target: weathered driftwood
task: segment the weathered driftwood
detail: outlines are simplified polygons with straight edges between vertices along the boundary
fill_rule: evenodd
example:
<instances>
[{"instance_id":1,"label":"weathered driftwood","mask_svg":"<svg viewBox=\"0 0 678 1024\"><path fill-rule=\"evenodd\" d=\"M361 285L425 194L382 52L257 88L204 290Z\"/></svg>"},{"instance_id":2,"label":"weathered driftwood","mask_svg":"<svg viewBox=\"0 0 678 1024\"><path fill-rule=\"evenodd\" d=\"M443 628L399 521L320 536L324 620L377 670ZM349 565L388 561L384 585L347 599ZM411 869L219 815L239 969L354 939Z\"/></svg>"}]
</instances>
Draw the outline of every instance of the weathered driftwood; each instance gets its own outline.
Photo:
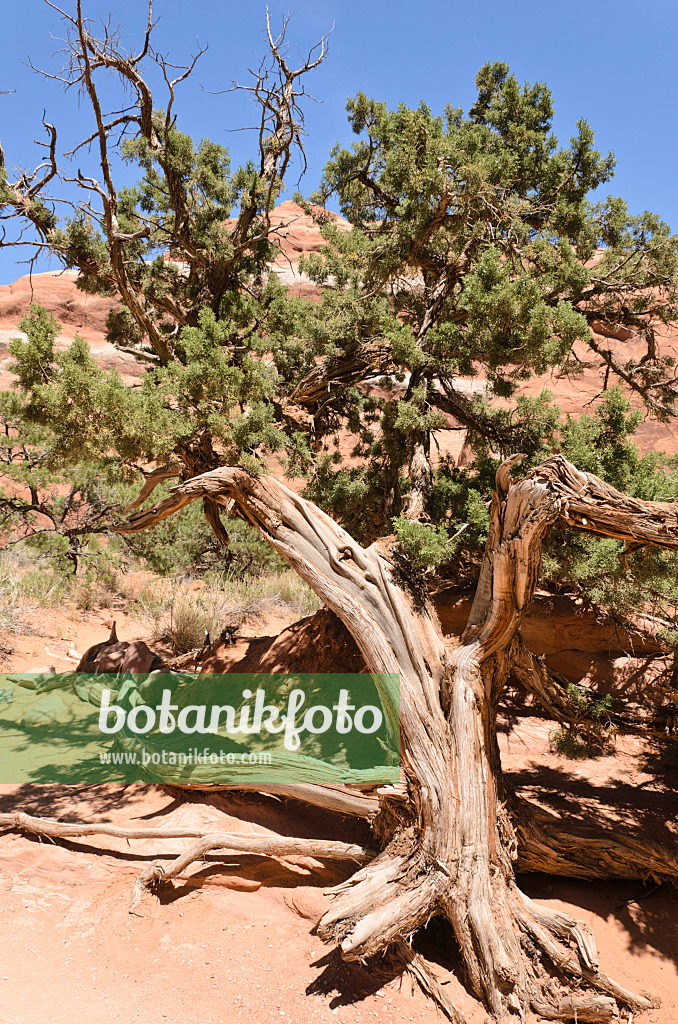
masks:
<instances>
[{"instance_id":1,"label":"weathered driftwood","mask_svg":"<svg viewBox=\"0 0 678 1024\"><path fill-rule=\"evenodd\" d=\"M129 840L134 839L173 839L194 838L201 842L210 841L209 849L219 849L272 856L305 856L335 859L364 860L375 852L355 844L332 841L276 836L227 833L216 830L163 827L147 827L131 828L102 822L94 823L65 822L54 819L32 816L22 812L0 813L0 828L9 828L49 838L67 838L103 835ZM201 854L190 858L180 870L184 870L192 861L199 858Z\"/></svg>"},{"instance_id":2,"label":"weathered driftwood","mask_svg":"<svg viewBox=\"0 0 678 1024\"><path fill-rule=\"evenodd\" d=\"M141 903L143 895L151 886L173 879L185 871L193 863L202 859L209 852L220 850L275 857L302 856L321 859L361 861L369 859L375 852L359 845L335 841L263 835L247 835L200 829L176 828L132 828L116 826L109 823L72 823L31 816L22 812L0 813L0 826L54 839L103 835L127 839L177 839L192 838L196 840L167 866L156 860L140 874L134 886L130 911L134 913Z\"/></svg>"},{"instance_id":3,"label":"weathered driftwood","mask_svg":"<svg viewBox=\"0 0 678 1024\"><path fill-rule=\"evenodd\" d=\"M189 480L155 508L137 513L118 529L126 534L147 528L198 498L233 501L239 513L278 551L348 627L373 673L400 673L402 754L408 799L383 796L375 826L384 848L343 886L318 929L323 939L339 944L345 958L360 959L401 945L433 915L445 915L453 926L472 989L498 1020L524 1020L530 1008L551 1019L610 1020L619 1003L638 1010L652 1005L647 998L628 992L598 970L593 937L572 918L539 907L522 894L515 881L516 860L533 869L580 875L630 875L676 876L676 861L669 851L642 849L623 839L570 834L504 792L495 729L496 706L514 661L544 692L547 681L520 649L519 629L538 582L543 537L556 522L593 534L678 549L678 510L675 505L631 499L556 455L518 481L509 472L518 455L500 466L492 505L489 537L470 620L460 642L445 641L429 599L392 552L378 543L364 549L322 511L269 476L254 477L240 468L223 468Z\"/></svg>"}]
</instances>

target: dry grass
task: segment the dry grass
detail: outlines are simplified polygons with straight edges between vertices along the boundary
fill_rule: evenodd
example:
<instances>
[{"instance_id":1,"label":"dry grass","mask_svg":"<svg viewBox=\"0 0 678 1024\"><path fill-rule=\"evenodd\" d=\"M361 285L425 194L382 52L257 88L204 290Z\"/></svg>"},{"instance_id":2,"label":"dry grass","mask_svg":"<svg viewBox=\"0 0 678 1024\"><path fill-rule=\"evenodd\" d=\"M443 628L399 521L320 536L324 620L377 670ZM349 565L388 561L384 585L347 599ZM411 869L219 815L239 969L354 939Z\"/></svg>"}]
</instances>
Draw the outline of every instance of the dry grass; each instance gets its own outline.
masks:
<instances>
[{"instance_id":1,"label":"dry grass","mask_svg":"<svg viewBox=\"0 0 678 1024\"><path fill-rule=\"evenodd\" d=\"M19 546L0 552L0 631L31 633L29 618L41 609L55 609L71 601L82 611L111 607L118 596L108 579L88 579L81 575L76 576L55 571L53 566L38 553L26 548Z\"/></svg>"},{"instance_id":2,"label":"dry grass","mask_svg":"<svg viewBox=\"0 0 678 1024\"><path fill-rule=\"evenodd\" d=\"M54 607L63 599L63 587L49 575L36 568L35 561L20 548L12 548L0 553L0 633L33 633L28 616L42 607Z\"/></svg>"},{"instance_id":3,"label":"dry grass","mask_svg":"<svg viewBox=\"0 0 678 1024\"><path fill-rule=\"evenodd\" d=\"M82 613L123 604L128 615L147 621L155 640L168 640L179 655L201 647L208 632L213 641L225 627L238 627L247 619L256 619L277 608L300 617L313 613L321 606L315 595L292 570L243 579L222 575L200 580L170 580L145 572L122 573L114 569L93 579L81 573L77 577L57 575L36 553L20 548L0 552L0 633L31 633L30 620L40 608L54 608L71 600Z\"/></svg>"},{"instance_id":4,"label":"dry grass","mask_svg":"<svg viewBox=\"0 0 678 1024\"><path fill-rule=\"evenodd\" d=\"M320 601L292 570L270 575L241 580L224 577L203 582L187 581L180 583L155 577L122 576L116 588L128 603L128 613L150 621L152 633L155 639L169 641L179 655L201 647L207 632L213 641L225 627L239 627L246 619L255 619L277 608L302 616L311 614L320 607Z\"/></svg>"},{"instance_id":5,"label":"dry grass","mask_svg":"<svg viewBox=\"0 0 678 1024\"><path fill-rule=\"evenodd\" d=\"M78 609L87 612L97 609L108 609L114 607L118 594L110 585L97 583L76 578L69 587L69 596Z\"/></svg>"},{"instance_id":6,"label":"dry grass","mask_svg":"<svg viewBox=\"0 0 678 1024\"><path fill-rule=\"evenodd\" d=\"M293 570L285 570L278 573L243 580L223 579L217 584L227 600L242 613L243 618L253 618L276 607L305 616L313 613L321 607L321 603L315 594L300 578Z\"/></svg>"},{"instance_id":7,"label":"dry grass","mask_svg":"<svg viewBox=\"0 0 678 1024\"><path fill-rule=\"evenodd\" d=\"M208 636L215 639L226 625L234 624L229 605L219 594L196 592L180 592L175 595L166 611L161 624L162 637L168 639L178 654L185 654L200 647Z\"/></svg>"}]
</instances>

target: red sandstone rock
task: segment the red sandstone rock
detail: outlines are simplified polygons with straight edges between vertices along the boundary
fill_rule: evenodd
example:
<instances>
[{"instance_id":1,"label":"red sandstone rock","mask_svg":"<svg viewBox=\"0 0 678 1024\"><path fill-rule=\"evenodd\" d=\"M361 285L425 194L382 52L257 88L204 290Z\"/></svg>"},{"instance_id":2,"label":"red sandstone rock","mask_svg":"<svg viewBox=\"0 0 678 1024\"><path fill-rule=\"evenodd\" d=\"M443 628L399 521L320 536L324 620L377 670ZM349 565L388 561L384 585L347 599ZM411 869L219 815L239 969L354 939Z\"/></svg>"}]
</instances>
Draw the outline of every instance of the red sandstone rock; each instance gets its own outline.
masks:
<instances>
[{"instance_id":1,"label":"red sandstone rock","mask_svg":"<svg viewBox=\"0 0 678 1024\"><path fill-rule=\"evenodd\" d=\"M601 610L566 596L538 593L522 627L522 634L528 647L537 656L545 655L549 664L572 681L634 700L663 703L671 680L672 658L656 640L640 631L633 632L621 627ZM215 643L202 665L201 672L365 672L365 663L353 639L339 619L326 608L287 627L275 636L240 638L233 643ZM460 636L468 620L473 596L469 589L448 586L434 594L434 602L444 634Z\"/></svg>"},{"instance_id":2,"label":"red sandstone rock","mask_svg":"<svg viewBox=\"0 0 678 1024\"><path fill-rule=\"evenodd\" d=\"M92 344L104 341L106 318L109 308L117 306L117 300L86 294L76 288L76 271L61 271L22 276L12 284L0 286L0 327L11 330L15 328L20 320L28 311L31 302L37 303L49 310L64 327L64 335L71 338L77 331Z\"/></svg>"},{"instance_id":3,"label":"red sandstone rock","mask_svg":"<svg viewBox=\"0 0 678 1024\"><path fill-rule=\"evenodd\" d=\"M7 371L7 342L32 301L38 302L53 313L63 326L62 348L78 332L89 342L96 361L106 368L118 367L126 383L132 383L143 373L144 365L105 342L105 323L108 310L116 304L116 300L88 295L78 290L75 283L76 272L66 271L24 276L12 284L0 287L0 389L12 387L13 378ZM271 214L273 230L271 240L280 250L272 268L294 297L318 298L318 287L299 273L297 267L300 256L319 252L325 244L318 225L294 202L288 200L281 203ZM584 367L580 375L571 378L554 372L531 378L520 390L521 394L535 396L545 387L549 389L564 413L578 414L592 410L603 386L604 362L582 343L576 343L576 353ZM642 451L663 450L670 454L678 453L678 428L646 418L636 432L636 440ZM597 339L623 363L641 358L644 342L625 330L610 334L603 325L598 325ZM662 326L657 339L659 354L671 356L678 361L678 332ZM436 436L444 453L451 452L459 461L463 447L463 433L441 430ZM328 218L342 230L350 230L348 222L337 214L328 212ZM482 387L482 374L477 378L459 382L465 389ZM634 404L639 406L639 399L633 398Z\"/></svg>"}]
</instances>

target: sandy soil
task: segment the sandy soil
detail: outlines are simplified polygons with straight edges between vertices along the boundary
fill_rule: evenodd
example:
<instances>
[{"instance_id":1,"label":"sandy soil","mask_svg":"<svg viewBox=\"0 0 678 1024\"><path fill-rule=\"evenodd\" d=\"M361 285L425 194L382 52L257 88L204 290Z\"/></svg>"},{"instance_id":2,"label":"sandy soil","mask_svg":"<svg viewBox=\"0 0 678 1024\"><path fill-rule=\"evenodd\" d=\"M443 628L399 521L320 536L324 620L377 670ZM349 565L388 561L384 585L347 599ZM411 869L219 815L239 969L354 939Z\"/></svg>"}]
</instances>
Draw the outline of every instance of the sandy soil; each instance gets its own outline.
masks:
<instances>
[{"instance_id":1,"label":"sandy soil","mask_svg":"<svg viewBox=\"0 0 678 1024\"><path fill-rule=\"evenodd\" d=\"M315 936L314 926L331 901L325 890L349 876L351 866L298 858L278 860L241 855L209 855L176 882L145 898L138 916L128 913L132 886L139 871L153 859L169 860L186 846L187 840L118 841L106 838L49 843L7 832L0 836L0 1018L4 1024L121 1024L194 1024L298 1022L439 1022L442 1018L408 979L388 976L375 965L347 966ZM676 842L675 816L678 769L664 769L657 754L634 738L618 739L614 753L574 762L550 753L549 738L553 725L531 716L506 720L501 738L503 764L521 793L562 815L597 815L607 828L637 829ZM19 809L60 819L209 827L227 830L365 841L365 825L271 798L230 794L186 796L156 787L5 787L0 787L0 811ZM632 987L660 997L661 1007L633 1021L673 1024L678 1018L678 892L667 886L566 882L539 875L521 880L528 894L546 905L565 908L595 929L603 968ZM2 668L18 670L49 664L65 669L71 644L79 651L106 636L113 612L66 610L43 614L34 625L41 635L12 637L14 653ZM455 969L455 960L440 956L447 939L434 923L420 940L422 952L440 965L441 977ZM453 975L447 989L470 1024L482 1024L486 1015ZM119 635L126 640L144 636L144 626L115 609ZM248 634L275 633L291 619L280 611L272 621L247 624Z\"/></svg>"},{"instance_id":2,"label":"sandy soil","mask_svg":"<svg viewBox=\"0 0 678 1024\"><path fill-rule=\"evenodd\" d=\"M434 1020L435 1014L418 991L412 996L409 984L375 985L369 971L345 969L311 932L329 901L322 889L346 878L350 871L299 859L281 862L245 856L208 857L176 885L145 901L138 917L128 913L131 888L140 868L150 860L178 853L182 841L136 842L133 855L125 843L103 839L104 854L91 854L88 843L47 844L7 834L0 845L0 941L2 948L2 999L4 1024L70 1024L76 1018L88 1024L187 1022L284 1021ZM165 825L215 825L226 830L346 836L352 825L339 829L307 811L290 815L281 804L265 799L214 798L212 803L186 803L159 789L103 787L52 791L30 786L29 792L6 792L0 800L0 808L16 807L63 817L131 822L153 818Z\"/></svg>"}]
</instances>

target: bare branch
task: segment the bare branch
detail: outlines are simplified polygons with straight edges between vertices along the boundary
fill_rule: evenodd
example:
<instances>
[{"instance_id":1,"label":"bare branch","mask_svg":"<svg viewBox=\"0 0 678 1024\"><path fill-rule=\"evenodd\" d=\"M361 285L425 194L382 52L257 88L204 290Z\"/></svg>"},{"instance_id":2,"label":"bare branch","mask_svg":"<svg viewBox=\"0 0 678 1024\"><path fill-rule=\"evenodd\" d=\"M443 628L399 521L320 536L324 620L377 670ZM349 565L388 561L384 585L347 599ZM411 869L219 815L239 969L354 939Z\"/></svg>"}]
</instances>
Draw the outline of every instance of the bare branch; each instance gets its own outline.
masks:
<instances>
[{"instance_id":1,"label":"bare branch","mask_svg":"<svg viewBox=\"0 0 678 1024\"><path fill-rule=\"evenodd\" d=\"M140 120L139 116L131 114L127 114L105 124L103 129L107 134L115 127L132 123L136 124L140 126ZM72 150L66 152L64 155L70 157L74 155L82 148L90 144L100 136L98 130L76 145Z\"/></svg>"},{"instance_id":2,"label":"bare branch","mask_svg":"<svg viewBox=\"0 0 678 1024\"><path fill-rule=\"evenodd\" d=\"M152 18L152 0L149 0L148 5L148 13L147 26L144 40L144 44L139 54L135 57L131 57L128 59L131 67L135 67L146 56L149 51L149 47L151 35L154 25Z\"/></svg>"},{"instance_id":3,"label":"bare branch","mask_svg":"<svg viewBox=\"0 0 678 1024\"><path fill-rule=\"evenodd\" d=\"M138 507L143 504L157 486L168 479L179 477L183 471L183 467L175 464L169 464L157 468L147 474L145 482L139 494L135 500L123 510L126 513Z\"/></svg>"}]
</instances>

